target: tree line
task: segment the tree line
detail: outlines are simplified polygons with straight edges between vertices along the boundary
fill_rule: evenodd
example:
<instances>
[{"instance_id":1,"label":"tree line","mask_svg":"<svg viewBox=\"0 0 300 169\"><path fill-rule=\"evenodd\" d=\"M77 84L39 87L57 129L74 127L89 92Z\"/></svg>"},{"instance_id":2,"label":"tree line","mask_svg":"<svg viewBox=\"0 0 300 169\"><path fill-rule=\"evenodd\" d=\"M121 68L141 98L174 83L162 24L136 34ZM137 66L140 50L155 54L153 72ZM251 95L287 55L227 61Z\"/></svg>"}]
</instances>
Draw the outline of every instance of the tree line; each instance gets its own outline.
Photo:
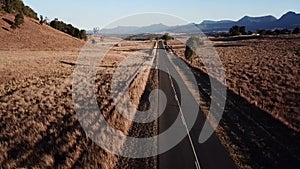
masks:
<instances>
[{"instance_id":1,"label":"tree line","mask_svg":"<svg viewBox=\"0 0 300 169\"><path fill-rule=\"evenodd\" d=\"M34 19L38 20L38 16L36 12L28 6L27 6L22 2L24 1L18 0L0 0L0 11L2 10L8 13L22 13L24 15Z\"/></svg>"},{"instance_id":2,"label":"tree line","mask_svg":"<svg viewBox=\"0 0 300 169\"><path fill-rule=\"evenodd\" d=\"M80 39L87 40L86 30L80 30L70 24L67 24L63 22L58 20L57 18L52 21L48 24L46 16L45 18L41 15L39 20L37 13L32 9L24 4L23 1L19 0L0 0L0 11L4 11L8 13L16 13L14 21L15 22L11 24L11 28L15 29L19 27L19 25L23 24L24 22L24 16L26 16L38 20L41 25L45 24L49 25L54 28L68 34L72 36Z\"/></svg>"},{"instance_id":3,"label":"tree line","mask_svg":"<svg viewBox=\"0 0 300 169\"><path fill-rule=\"evenodd\" d=\"M85 40L86 42L87 38L87 35L85 30L79 30L79 29L75 27L70 24L67 24L62 21L59 21L58 18L56 18L52 21L51 21L49 25L54 28L58 30L68 34L74 37Z\"/></svg>"},{"instance_id":4,"label":"tree line","mask_svg":"<svg viewBox=\"0 0 300 169\"><path fill-rule=\"evenodd\" d=\"M255 31L257 32L252 32L250 31L246 32L246 28L245 26L241 26L235 25L229 29L229 35L233 36L242 35L253 35L251 34L256 33L260 35L273 35L290 34L298 34L300 33L300 29L297 27L293 29L282 29L268 30L262 29Z\"/></svg>"},{"instance_id":5,"label":"tree line","mask_svg":"<svg viewBox=\"0 0 300 169\"><path fill-rule=\"evenodd\" d=\"M257 30L257 33L261 35L283 35L294 34L298 34L300 33L300 29L297 27L291 30L289 29L282 29L268 30L260 29L262 30Z\"/></svg>"}]
</instances>

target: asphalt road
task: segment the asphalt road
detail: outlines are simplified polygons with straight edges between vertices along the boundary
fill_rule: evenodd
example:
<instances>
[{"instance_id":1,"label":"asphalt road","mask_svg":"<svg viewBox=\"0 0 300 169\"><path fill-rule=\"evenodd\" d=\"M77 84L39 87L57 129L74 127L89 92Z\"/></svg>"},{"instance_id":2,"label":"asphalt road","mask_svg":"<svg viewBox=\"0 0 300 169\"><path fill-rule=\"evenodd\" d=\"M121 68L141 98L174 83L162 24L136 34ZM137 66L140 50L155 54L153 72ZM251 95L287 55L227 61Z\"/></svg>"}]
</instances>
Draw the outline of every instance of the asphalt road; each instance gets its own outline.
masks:
<instances>
[{"instance_id":1,"label":"asphalt road","mask_svg":"<svg viewBox=\"0 0 300 169\"><path fill-rule=\"evenodd\" d=\"M187 127L189 125L184 118L188 112L182 112L179 104L181 101L181 92L178 85L184 84L183 79L176 79L176 82L170 78L168 71L174 72L180 77L173 64L167 55L168 51L164 50L163 42L159 42L159 49L157 52L157 62L158 66L163 67L165 71L159 71L158 82L159 88L164 92L168 99L166 107L163 114L159 118L159 133L166 131L174 123L178 117L181 117L181 124L175 126L179 133L185 131L187 134L182 141L170 150L158 156L158 167L161 169L193 169L197 168L206 169L233 169L237 168L215 134L212 135L209 140L202 144L198 143L198 139L203 125L204 125L205 117L200 108L198 114L195 125L191 126L192 128L188 134ZM163 149L163 146L172 142L176 136L176 131L173 137L166 137L162 136L158 137L158 149ZM194 99L190 99L187 104L194 105L198 105ZM189 98L193 98L191 94L188 91ZM169 54L172 57L177 57ZM184 88L188 89L185 85ZM183 116L182 120L181 114Z\"/></svg>"}]
</instances>

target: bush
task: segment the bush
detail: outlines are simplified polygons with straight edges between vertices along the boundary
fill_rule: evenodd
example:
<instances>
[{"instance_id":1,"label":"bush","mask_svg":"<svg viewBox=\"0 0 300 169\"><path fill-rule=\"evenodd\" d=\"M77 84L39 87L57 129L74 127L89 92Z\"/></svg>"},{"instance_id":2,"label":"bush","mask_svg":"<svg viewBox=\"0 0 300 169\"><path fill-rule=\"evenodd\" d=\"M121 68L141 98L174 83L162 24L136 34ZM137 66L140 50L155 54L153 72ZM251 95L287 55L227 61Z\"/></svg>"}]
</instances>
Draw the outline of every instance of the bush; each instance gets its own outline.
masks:
<instances>
[{"instance_id":1,"label":"bush","mask_svg":"<svg viewBox=\"0 0 300 169\"><path fill-rule=\"evenodd\" d=\"M198 37L191 37L187 40L186 44L185 53L185 58L191 61L197 56L196 51L199 46L204 44L204 42Z\"/></svg>"}]
</instances>

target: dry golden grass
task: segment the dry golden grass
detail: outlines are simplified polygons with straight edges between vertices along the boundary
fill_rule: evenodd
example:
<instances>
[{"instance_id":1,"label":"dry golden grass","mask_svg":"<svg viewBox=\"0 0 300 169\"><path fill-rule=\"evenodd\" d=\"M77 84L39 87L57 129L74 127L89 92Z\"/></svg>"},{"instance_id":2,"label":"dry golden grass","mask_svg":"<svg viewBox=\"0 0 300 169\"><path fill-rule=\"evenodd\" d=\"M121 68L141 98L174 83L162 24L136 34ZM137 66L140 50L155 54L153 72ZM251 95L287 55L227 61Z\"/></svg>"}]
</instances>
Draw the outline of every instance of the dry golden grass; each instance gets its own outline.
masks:
<instances>
[{"instance_id":1,"label":"dry golden grass","mask_svg":"<svg viewBox=\"0 0 300 169\"><path fill-rule=\"evenodd\" d=\"M215 47L225 69L226 78L228 87L238 94L241 90L241 95L249 101L264 110L268 112L273 116L294 130L300 132L300 127L299 90L300 92L299 55L296 54L300 47L300 37L293 37L295 38L253 40L243 41L237 41L233 44L239 44L243 46ZM171 43L176 53L182 57L184 56L184 45L179 41ZM199 58L193 62L193 65L200 68L205 71L205 69Z\"/></svg>"},{"instance_id":2,"label":"dry golden grass","mask_svg":"<svg viewBox=\"0 0 300 169\"><path fill-rule=\"evenodd\" d=\"M44 50L53 51L77 51L84 45L84 41L78 39L45 25L41 25L38 21L31 18L25 17L25 22L18 29L14 30L10 28L11 25L4 20L14 21L14 14L8 14L0 13L0 27L1 25L0 32L0 50L6 50L10 51L23 49L22 50L46 51Z\"/></svg>"},{"instance_id":3,"label":"dry golden grass","mask_svg":"<svg viewBox=\"0 0 300 169\"><path fill-rule=\"evenodd\" d=\"M299 163L300 158L298 141L300 137L299 132L300 127L299 96L300 87L299 78L299 57L298 53L300 46L300 39L297 37L287 37L285 38L266 38L258 40L239 41L231 42L217 42L227 45L221 45L215 48L219 55L225 69L228 90L227 91L227 99L223 117L216 132L219 138L239 168L295 168ZM208 113L210 99L209 94L210 89L209 80L202 62L198 59L192 62L186 61L194 67L193 71L195 75L199 79L198 83L201 88L208 92L200 92L204 99L198 103L203 111ZM178 41L173 41L169 43L177 54L184 60L185 39ZM218 77L217 72L213 72L213 76ZM208 99L204 98L208 95Z\"/></svg>"},{"instance_id":4,"label":"dry golden grass","mask_svg":"<svg viewBox=\"0 0 300 169\"><path fill-rule=\"evenodd\" d=\"M86 168L111 168L116 165L118 159L115 155L111 154L95 144L88 138L80 125L74 109L72 97L72 74L74 70L73 66L79 54L79 48L62 51L63 49L47 51L47 49L40 51L31 49L26 47L26 49L13 49L0 51L0 72L1 76L0 95L0 166L6 168L32 167L35 168L69 168L73 167ZM110 50L99 65L108 67L99 67L95 88L96 90L100 111L111 116L108 121L116 128L121 130L126 133L129 130L131 123L124 121L117 112L112 112L109 108L111 103L110 88L110 82L113 74L119 63L131 53L121 47L116 46ZM133 49L142 52L149 52L153 45L151 42L136 43L123 41L120 46L126 46L126 49ZM103 46L110 44L108 37L104 42L101 42ZM143 89L134 87L137 92L142 93ZM140 81L136 83L142 84L146 82ZM134 101L139 99L137 95Z\"/></svg>"}]
</instances>

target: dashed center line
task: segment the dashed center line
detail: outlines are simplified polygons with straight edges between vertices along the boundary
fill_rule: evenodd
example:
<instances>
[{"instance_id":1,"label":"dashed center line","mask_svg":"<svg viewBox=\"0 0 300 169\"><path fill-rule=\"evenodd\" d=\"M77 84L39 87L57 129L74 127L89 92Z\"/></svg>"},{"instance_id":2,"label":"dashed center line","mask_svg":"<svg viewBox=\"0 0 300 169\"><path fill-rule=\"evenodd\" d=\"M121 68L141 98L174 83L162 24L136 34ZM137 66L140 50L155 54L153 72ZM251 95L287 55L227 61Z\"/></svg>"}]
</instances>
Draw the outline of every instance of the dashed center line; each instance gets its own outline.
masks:
<instances>
[{"instance_id":1,"label":"dashed center line","mask_svg":"<svg viewBox=\"0 0 300 169\"><path fill-rule=\"evenodd\" d=\"M195 165L197 169L201 169L199 161L196 153L195 148L192 141L189 131L188 127L187 126L186 121L183 114L182 108L181 108L179 100L176 92L172 78L169 71L168 66L167 68L168 74L171 84L171 86L173 90L175 95L175 99L178 105L180 111L180 115L183 123L187 132L188 137L193 151L193 153L195 157Z\"/></svg>"}]
</instances>

